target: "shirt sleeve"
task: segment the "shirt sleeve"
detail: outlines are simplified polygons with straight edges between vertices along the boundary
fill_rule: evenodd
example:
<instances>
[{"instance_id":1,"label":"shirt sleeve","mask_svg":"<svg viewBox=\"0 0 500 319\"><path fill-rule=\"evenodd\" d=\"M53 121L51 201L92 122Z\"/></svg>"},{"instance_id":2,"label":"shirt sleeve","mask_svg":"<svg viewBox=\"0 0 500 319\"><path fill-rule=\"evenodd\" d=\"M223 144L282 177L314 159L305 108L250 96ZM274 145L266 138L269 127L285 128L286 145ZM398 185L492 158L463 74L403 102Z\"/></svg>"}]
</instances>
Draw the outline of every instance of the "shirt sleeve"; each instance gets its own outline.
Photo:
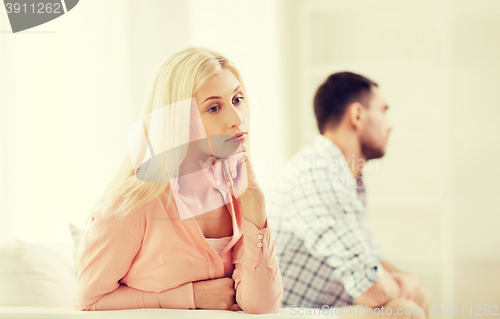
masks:
<instances>
[{"instance_id":1,"label":"shirt sleeve","mask_svg":"<svg viewBox=\"0 0 500 319\"><path fill-rule=\"evenodd\" d=\"M278 260L274 252L274 246L269 225L267 219L264 228L259 229L254 223L243 217L242 220L242 237L235 245L233 249L233 262L235 266L233 273L233 279L235 283L236 297L236 301L242 310L246 313L256 314L275 313L277 312L281 304L283 292L282 278L280 273Z\"/></svg>"},{"instance_id":2,"label":"shirt sleeve","mask_svg":"<svg viewBox=\"0 0 500 319\"><path fill-rule=\"evenodd\" d=\"M376 252L379 261L381 262L386 260L387 258L385 253L380 243L375 235L373 231L373 229L367 219L366 218L363 222L365 229L365 231L373 248Z\"/></svg>"},{"instance_id":3,"label":"shirt sleeve","mask_svg":"<svg viewBox=\"0 0 500 319\"><path fill-rule=\"evenodd\" d=\"M78 274L74 306L78 310L111 310L149 308L172 308L187 309L194 308L193 287L191 281L178 287L161 292L151 292L143 291L124 285L119 282L127 273L135 257L141 248L142 237L129 214L122 218L118 218L109 213L109 216L92 215L87 229L82 238L82 247L80 253L81 268Z\"/></svg>"},{"instance_id":4,"label":"shirt sleeve","mask_svg":"<svg viewBox=\"0 0 500 319\"><path fill-rule=\"evenodd\" d=\"M331 180L335 181L336 176L327 176L328 172L324 170L310 170L301 174L300 181L289 193L294 213L290 221L294 234L303 240L305 246L314 257L325 258L326 262L333 268L333 276L341 280L347 293L354 298L359 296L368 290L382 275L383 269L379 261L377 251L372 248L369 238L357 220L350 201L353 200L354 193L345 188L345 185L338 180L330 185L322 182Z\"/></svg>"}]
</instances>

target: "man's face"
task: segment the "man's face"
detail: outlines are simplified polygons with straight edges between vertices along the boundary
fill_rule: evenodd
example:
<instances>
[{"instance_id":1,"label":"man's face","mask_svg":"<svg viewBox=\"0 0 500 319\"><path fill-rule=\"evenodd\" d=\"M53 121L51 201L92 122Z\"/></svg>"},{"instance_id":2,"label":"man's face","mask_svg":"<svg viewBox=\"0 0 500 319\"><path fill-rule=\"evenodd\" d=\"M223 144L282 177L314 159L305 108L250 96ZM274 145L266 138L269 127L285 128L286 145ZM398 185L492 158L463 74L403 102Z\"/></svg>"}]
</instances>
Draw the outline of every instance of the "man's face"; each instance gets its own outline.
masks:
<instances>
[{"instance_id":1,"label":"man's face","mask_svg":"<svg viewBox=\"0 0 500 319\"><path fill-rule=\"evenodd\" d=\"M387 104L379 91L378 87L374 86L372 88L372 92L368 107L364 110L366 114L360 135L361 150L366 159L368 160L382 157L385 153L385 149L387 142L389 133L392 128L391 124L386 115L386 112L388 108Z\"/></svg>"}]
</instances>

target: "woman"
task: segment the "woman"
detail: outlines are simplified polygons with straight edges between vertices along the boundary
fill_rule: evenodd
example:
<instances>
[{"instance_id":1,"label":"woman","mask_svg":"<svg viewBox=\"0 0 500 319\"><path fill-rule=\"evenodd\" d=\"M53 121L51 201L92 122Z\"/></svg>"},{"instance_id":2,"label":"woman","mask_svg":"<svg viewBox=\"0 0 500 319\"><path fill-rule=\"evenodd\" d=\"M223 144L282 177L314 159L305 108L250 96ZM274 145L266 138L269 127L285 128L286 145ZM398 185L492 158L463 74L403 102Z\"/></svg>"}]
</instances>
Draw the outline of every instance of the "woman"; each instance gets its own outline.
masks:
<instances>
[{"instance_id":1,"label":"woman","mask_svg":"<svg viewBox=\"0 0 500 319\"><path fill-rule=\"evenodd\" d=\"M130 129L131 153L86 220L78 254L78 272L75 308L81 310L105 310L139 308L217 309L242 310L247 313L273 313L280 307L282 294L282 281L267 219L263 193L253 177L252 165L249 159L248 107L241 77L234 65L221 55L208 49L190 48L168 57L158 70L148 93L141 119Z\"/></svg>"}]
</instances>

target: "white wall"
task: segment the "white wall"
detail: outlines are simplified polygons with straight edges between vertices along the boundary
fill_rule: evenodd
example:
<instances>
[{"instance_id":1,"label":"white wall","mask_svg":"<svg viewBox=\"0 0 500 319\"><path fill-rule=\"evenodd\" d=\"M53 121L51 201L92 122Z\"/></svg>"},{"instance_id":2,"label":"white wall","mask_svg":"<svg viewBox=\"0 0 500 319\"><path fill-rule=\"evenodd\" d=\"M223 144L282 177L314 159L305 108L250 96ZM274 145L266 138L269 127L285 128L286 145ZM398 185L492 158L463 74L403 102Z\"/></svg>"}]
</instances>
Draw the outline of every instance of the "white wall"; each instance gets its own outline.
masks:
<instances>
[{"instance_id":1,"label":"white wall","mask_svg":"<svg viewBox=\"0 0 500 319\"><path fill-rule=\"evenodd\" d=\"M0 240L15 238L33 241L56 242L67 242L69 238L68 221L82 227L84 218L112 177L128 150L127 131L129 126L138 116L147 86L162 59L189 42L189 23L188 4L176 1L150 1L146 4L135 1L97 1L87 0L81 2L67 14L42 26L16 34L9 31L0 33L1 129L2 175L1 179ZM11 30L5 11L0 10L0 30Z\"/></svg>"},{"instance_id":2,"label":"white wall","mask_svg":"<svg viewBox=\"0 0 500 319\"><path fill-rule=\"evenodd\" d=\"M451 160L449 164L452 172L454 225L453 234L455 265L456 303L477 305L497 304L500 299L500 284L498 280L500 271L500 233L498 229L500 222L500 209L498 203L500 172L496 169L500 151L500 126L497 120L500 116L500 101L498 97L498 89L500 82L500 2L496 1L482 1L472 2L463 0L453 3L450 11L451 41L449 77L450 95L450 111L449 115L451 146Z\"/></svg>"},{"instance_id":3,"label":"white wall","mask_svg":"<svg viewBox=\"0 0 500 319\"><path fill-rule=\"evenodd\" d=\"M191 0L191 30L192 42L197 45L210 47L222 53L235 63L240 70L247 89L250 108L250 130L249 134L251 151L260 180L262 186L266 189L270 187L271 180L266 179L268 171L264 169L264 165L271 160L280 159L286 157L287 141L287 124L284 120L284 114L288 111L283 101L282 74L280 43L278 5L276 1L261 0L257 1L211 0Z\"/></svg>"}]
</instances>

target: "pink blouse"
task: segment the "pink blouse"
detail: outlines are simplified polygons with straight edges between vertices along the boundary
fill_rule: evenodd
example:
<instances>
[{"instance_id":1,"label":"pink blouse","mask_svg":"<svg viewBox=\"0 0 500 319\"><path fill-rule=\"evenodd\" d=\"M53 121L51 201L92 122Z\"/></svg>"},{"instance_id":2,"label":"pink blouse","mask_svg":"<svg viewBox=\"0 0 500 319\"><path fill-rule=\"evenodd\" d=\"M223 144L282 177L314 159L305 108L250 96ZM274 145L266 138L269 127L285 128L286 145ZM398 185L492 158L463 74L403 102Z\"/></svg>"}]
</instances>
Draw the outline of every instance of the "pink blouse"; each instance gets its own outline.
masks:
<instances>
[{"instance_id":1,"label":"pink blouse","mask_svg":"<svg viewBox=\"0 0 500 319\"><path fill-rule=\"evenodd\" d=\"M166 210L164 205L167 201L167 190L153 200L121 219L116 218L112 214L98 210L91 215L91 221L82 237L81 269L78 274L74 306L78 310L110 310L144 308L165 308L194 309L193 282L224 277L232 277L235 283L236 301L244 312L257 314L277 312L281 304L283 290L281 276L268 221L263 229L259 229L250 221L243 217L237 200L225 204L232 218L233 235L227 246L219 255L205 238L195 218L181 219L175 205Z\"/></svg>"},{"instance_id":2,"label":"pink blouse","mask_svg":"<svg viewBox=\"0 0 500 319\"><path fill-rule=\"evenodd\" d=\"M224 266L225 273L224 277L229 277L231 279L234 268L230 254L222 254L222 253L229 243L232 238L232 236L228 237L218 238L206 238L206 239L212 247L220 256Z\"/></svg>"}]
</instances>

